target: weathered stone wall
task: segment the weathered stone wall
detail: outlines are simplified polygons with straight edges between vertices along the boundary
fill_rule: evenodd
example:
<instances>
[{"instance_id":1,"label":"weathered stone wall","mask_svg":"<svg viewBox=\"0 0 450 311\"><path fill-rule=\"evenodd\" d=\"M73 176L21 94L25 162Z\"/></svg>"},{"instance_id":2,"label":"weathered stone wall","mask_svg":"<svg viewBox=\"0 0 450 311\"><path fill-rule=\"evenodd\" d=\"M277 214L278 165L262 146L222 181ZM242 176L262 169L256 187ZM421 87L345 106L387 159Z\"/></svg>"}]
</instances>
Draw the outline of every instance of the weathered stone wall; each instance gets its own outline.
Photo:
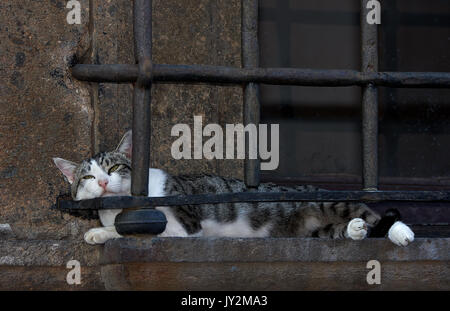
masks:
<instances>
[{"instance_id":1,"label":"weathered stone wall","mask_svg":"<svg viewBox=\"0 0 450 311\"><path fill-rule=\"evenodd\" d=\"M96 220L85 220L61 213L52 208L58 194L67 192L68 187L51 160L56 156L78 162L100 151L114 148L125 131L131 127L132 98L133 86L129 84L112 84L80 82L71 77L70 66L77 62L101 64L114 63L134 63L132 17L132 2L128 0L105 1L95 0L81 0L82 16L81 25L69 25L66 21L66 1L58 0L28 1L24 0L3 0L0 6L0 224L10 224L1 228L0 239L34 241L38 245L52 241L61 251L73 242L80 242L85 231L99 224ZM178 0L153 0L153 60L158 63L177 64L202 64L240 66L240 1ZM170 147L175 138L170 136L171 127L177 123L193 123L193 115L202 115L205 122L222 124L242 122L242 88L238 86L176 85L154 85L152 111L152 166L165 169L172 173L208 172L242 177L242 161L172 160ZM23 262L17 249L11 258L3 248L0 257L0 274L5 263L10 268ZM31 244L22 248L29 265L41 255L32 251L26 251ZM14 280L14 273L4 271L0 283L7 284ZM80 249L80 257L94 259L96 252L86 253ZM77 258L77 250L69 252ZM32 288L30 281L23 286ZM38 282L38 276L31 279Z\"/></svg>"},{"instance_id":2,"label":"weathered stone wall","mask_svg":"<svg viewBox=\"0 0 450 311\"><path fill-rule=\"evenodd\" d=\"M57 195L68 188L55 168L51 158L57 156L79 161L92 154L91 132L95 114L92 108L89 86L72 78L69 69L75 55L86 49L89 42L89 0L80 1L82 5L82 25L67 25L66 17L65 1L10 1L0 2L1 21L0 42L0 89L0 223L10 225L16 237L24 239L56 239L79 238L86 229L95 224L65 216L51 209Z\"/></svg>"},{"instance_id":3,"label":"weathered stone wall","mask_svg":"<svg viewBox=\"0 0 450 311\"><path fill-rule=\"evenodd\" d=\"M159 0L154 2L153 25L154 40L153 51L153 59L155 63L168 64L208 64L241 67L241 42L241 26L240 1L232 0L210 1L206 0L198 1L171 1ZM166 169L173 173L182 173L211 172L222 175L232 175L236 177L242 177L243 161L237 161L174 160L170 155L170 146L174 138L170 136L171 127L176 123L193 124L193 115L201 115L204 123L216 123L223 126L227 123L242 123L242 88L238 86L182 85L158 84L153 91L154 103L152 110L152 138L153 146L152 151L153 165Z\"/></svg>"}]
</instances>

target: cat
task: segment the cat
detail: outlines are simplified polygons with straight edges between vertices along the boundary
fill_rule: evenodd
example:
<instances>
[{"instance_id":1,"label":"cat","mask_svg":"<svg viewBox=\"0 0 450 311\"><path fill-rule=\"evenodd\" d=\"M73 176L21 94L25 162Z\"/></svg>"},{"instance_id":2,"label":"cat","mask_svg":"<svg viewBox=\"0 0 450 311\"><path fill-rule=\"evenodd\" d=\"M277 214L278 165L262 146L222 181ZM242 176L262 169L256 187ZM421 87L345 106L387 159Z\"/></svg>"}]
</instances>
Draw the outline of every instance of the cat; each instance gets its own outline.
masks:
<instances>
[{"instance_id":1,"label":"cat","mask_svg":"<svg viewBox=\"0 0 450 311\"><path fill-rule=\"evenodd\" d=\"M393 211L382 218L363 203L345 202L263 202L259 203L232 203L193 205L169 207L155 207L165 214L168 222L165 230L159 237L191 237L198 236L233 237L294 237L349 238L355 240L364 239L368 234L377 232L377 236L387 235L392 242L400 246L406 246L414 240L414 234L410 228L399 220ZM71 185L71 194L74 201L109 196L130 196L131 175L132 134L130 130L123 137L115 151L101 153L79 164L59 158L53 158L55 164ZM244 182L237 179L204 174L192 176L173 176L160 169L150 168L148 196L153 197L207 193L220 193L254 191L263 192L306 191L327 191L310 186L286 187L264 182L256 189L247 189ZM114 227L115 218L122 210L99 210L98 214L103 227L93 228L86 232L84 236L85 241L90 244L104 244L107 240L121 237ZM387 228L379 229L382 224Z\"/></svg>"}]
</instances>

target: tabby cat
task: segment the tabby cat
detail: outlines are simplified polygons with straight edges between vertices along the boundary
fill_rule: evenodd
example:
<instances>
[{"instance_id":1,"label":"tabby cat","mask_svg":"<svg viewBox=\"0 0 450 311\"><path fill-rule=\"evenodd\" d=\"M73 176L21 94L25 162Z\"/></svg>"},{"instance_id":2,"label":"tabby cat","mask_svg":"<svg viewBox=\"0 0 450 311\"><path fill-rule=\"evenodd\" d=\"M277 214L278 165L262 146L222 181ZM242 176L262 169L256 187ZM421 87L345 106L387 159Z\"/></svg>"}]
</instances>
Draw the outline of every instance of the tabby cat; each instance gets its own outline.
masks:
<instances>
[{"instance_id":1,"label":"tabby cat","mask_svg":"<svg viewBox=\"0 0 450 311\"><path fill-rule=\"evenodd\" d=\"M356 240L364 239L370 233L377 236L387 235L392 242L404 247L414 240L414 234L409 227L399 221L393 211L382 219L379 215L362 203L329 202L264 202L262 203L227 203L155 208L164 213L168 221L165 231L158 236L165 237L211 236L222 237L294 237L349 238ZM54 158L54 163L65 176L71 185L71 193L74 200L79 200L110 196L130 195L132 135L130 130L124 136L115 151L101 153L79 164L59 158ZM155 197L207 193L224 193L249 191L241 180L210 175L184 176L172 176L162 170L151 168L149 174L149 197ZM114 227L115 216L122 210L98 210L99 216L103 227L90 229L83 237L88 244L101 244L110 239L121 237ZM326 191L310 186L286 187L264 182L256 190L260 192L306 191ZM379 228L384 223L385 230Z\"/></svg>"}]
</instances>

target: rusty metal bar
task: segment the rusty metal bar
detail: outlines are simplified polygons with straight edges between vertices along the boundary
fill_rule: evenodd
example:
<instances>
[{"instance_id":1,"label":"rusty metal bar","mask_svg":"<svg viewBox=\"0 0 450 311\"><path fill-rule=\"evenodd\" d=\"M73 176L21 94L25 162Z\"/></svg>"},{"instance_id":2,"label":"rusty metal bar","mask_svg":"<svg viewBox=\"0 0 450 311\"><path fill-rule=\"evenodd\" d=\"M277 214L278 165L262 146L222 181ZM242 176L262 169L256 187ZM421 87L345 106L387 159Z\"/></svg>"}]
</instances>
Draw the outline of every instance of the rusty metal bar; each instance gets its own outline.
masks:
<instances>
[{"instance_id":1,"label":"rusty metal bar","mask_svg":"<svg viewBox=\"0 0 450 311\"><path fill-rule=\"evenodd\" d=\"M358 26L360 21L360 12L351 12L344 10L326 10L298 8L298 9L290 7L289 10L283 10L283 18L289 23L297 23L304 26L309 25L318 25L322 27L326 25L339 26ZM450 16L447 11L433 13L417 12L398 12L397 23L403 26L410 26L419 27L430 26L434 28L446 28L450 26ZM264 19L263 22L277 22L277 11L279 8L264 7L259 10ZM389 6L392 1L386 1L382 5L386 12L391 14Z\"/></svg>"},{"instance_id":2,"label":"rusty metal bar","mask_svg":"<svg viewBox=\"0 0 450 311\"><path fill-rule=\"evenodd\" d=\"M258 0L242 0L242 62L244 68L255 68L259 67L258 23ZM259 88L256 83L251 82L244 86L244 125L254 124L258 130L260 118ZM249 150L252 145L255 149L258 144L251 144L249 140L250 136L246 134L245 144L246 156L244 162L244 179L247 186L252 187L257 187L260 183L260 163L259 159L250 159L249 154Z\"/></svg>"},{"instance_id":3,"label":"rusty metal bar","mask_svg":"<svg viewBox=\"0 0 450 311\"><path fill-rule=\"evenodd\" d=\"M362 156L363 162L363 184L364 190L376 190L378 187L378 92L377 87L372 82L362 88L362 140L363 152ZM374 72L378 72L378 41L377 24L369 24L366 19L367 13L367 4L369 0L361 0L361 63L363 73Z\"/></svg>"},{"instance_id":4,"label":"rusty metal bar","mask_svg":"<svg viewBox=\"0 0 450 311\"><path fill-rule=\"evenodd\" d=\"M370 84L381 86L403 88L450 88L450 72L361 72L353 70L323 70L292 68L241 68L201 65L179 65L153 64L152 73L152 82L185 83L222 83L239 84L252 83L282 85L317 86L330 86L334 87L345 86L363 86ZM83 81L120 83L133 82L137 80L139 73L139 65L115 64L96 65L86 64L77 64L72 69L72 73L75 78Z\"/></svg>"},{"instance_id":5,"label":"rusty metal bar","mask_svg":"<svg viewBox=\"0 0 450 311\"><path fill-rule=\"evenodd\" d=\"M132 165L132 175L131 194L138 196L148 196L148 190L149 167L150 157L150 129L151 125L150 110L151 105L152 55L152 0L134 0L134 30L135 52L135 59L138 64L136 82L134 86L133 103L133 128Z\"/></svg>"},{"instance_id":6,"label":"rusty metal bar","mask_svg":"<svg viewBox=\"0 0 450 311\"><path fill-rule=\"evenodd\" d=\"M261 176L261 182L272 182L284 185L289 185L320 184L324 185L335 184L339 184L351 186L361 185L362 180L361 175L348 174L326 175L302 175L301 177L271 176L270 173L263 173ZM379 176L379 185L388 186L398 186L412 188L420 187L424 190L441 190L450 189L450 178L440 177L421 178L413 177L387 177ZM400 188L406 190L413 190L409 189ZM387 190L395 190L393 189L384 189Z\"/></svg>"},{"instance_id":7,"label":"rusty metal bar","mask_svg":"<svg viewBox=\"0 0 450 311\"><path fill-rule=\"evenodd\" d=\"M83 81L97 82L116 83L129 83L136 82L139 74L139 65L123 64L108 64L102 65L80 64L76 64L72 69L72 75L77 79Z\"/></svg>"},{"instance_id":8,"label":"rusty metal bar","mask_svg":"<svg viewBox=\"0 0 450 311\"><path fill-rule=\"evenodd\" d=\"M335 202L346 201L367 202L390 201L409 201L432 202L450 202L450 191L315 191L293 192L251 192L191 195L160 197L134 197L130 196L118 197L106 197L80 201L73 201L69 199L58 199L57 208L65 210L70 209L112 209L135 208L162 206L174 206L229 203L252 202L310 202L314 201L323 202Z\"/></svg>"}]
</instances>

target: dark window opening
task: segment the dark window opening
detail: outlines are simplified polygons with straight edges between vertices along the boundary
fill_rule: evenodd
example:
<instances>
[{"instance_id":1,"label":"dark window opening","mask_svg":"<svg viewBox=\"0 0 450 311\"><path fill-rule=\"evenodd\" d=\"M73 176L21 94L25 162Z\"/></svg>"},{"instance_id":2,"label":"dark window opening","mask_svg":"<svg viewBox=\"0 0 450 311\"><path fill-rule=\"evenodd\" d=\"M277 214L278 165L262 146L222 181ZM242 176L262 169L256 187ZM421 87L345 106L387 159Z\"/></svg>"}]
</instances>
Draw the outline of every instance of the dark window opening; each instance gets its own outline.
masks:
<instances>
[{"instance_id":1,"label":"dark window opening","mask_svg":"<svg viewBox=\"0 0 450 311\"><path fill-rule=\"evenodd\" d=\"M262 179L283 182L308 182L343 188L360 189L362 165L361 154L361 87L330 88L324 87L275 86L261 85L261 123L280 123L280 167L275 171L261 171ZM450 89L404 89L379 87L379 159L380 189L450 189L450 163L448 156L450 149ZM259 36L262 67L284 67L326 69L360 69L360 2L351 0L336 1L330 0L311 1L261 0L260 5ZM421 71L450 72L450 6L448 1L399 0L382 2L382 20L379 29L379 71Z\"/></svg>"}]
</instances>

